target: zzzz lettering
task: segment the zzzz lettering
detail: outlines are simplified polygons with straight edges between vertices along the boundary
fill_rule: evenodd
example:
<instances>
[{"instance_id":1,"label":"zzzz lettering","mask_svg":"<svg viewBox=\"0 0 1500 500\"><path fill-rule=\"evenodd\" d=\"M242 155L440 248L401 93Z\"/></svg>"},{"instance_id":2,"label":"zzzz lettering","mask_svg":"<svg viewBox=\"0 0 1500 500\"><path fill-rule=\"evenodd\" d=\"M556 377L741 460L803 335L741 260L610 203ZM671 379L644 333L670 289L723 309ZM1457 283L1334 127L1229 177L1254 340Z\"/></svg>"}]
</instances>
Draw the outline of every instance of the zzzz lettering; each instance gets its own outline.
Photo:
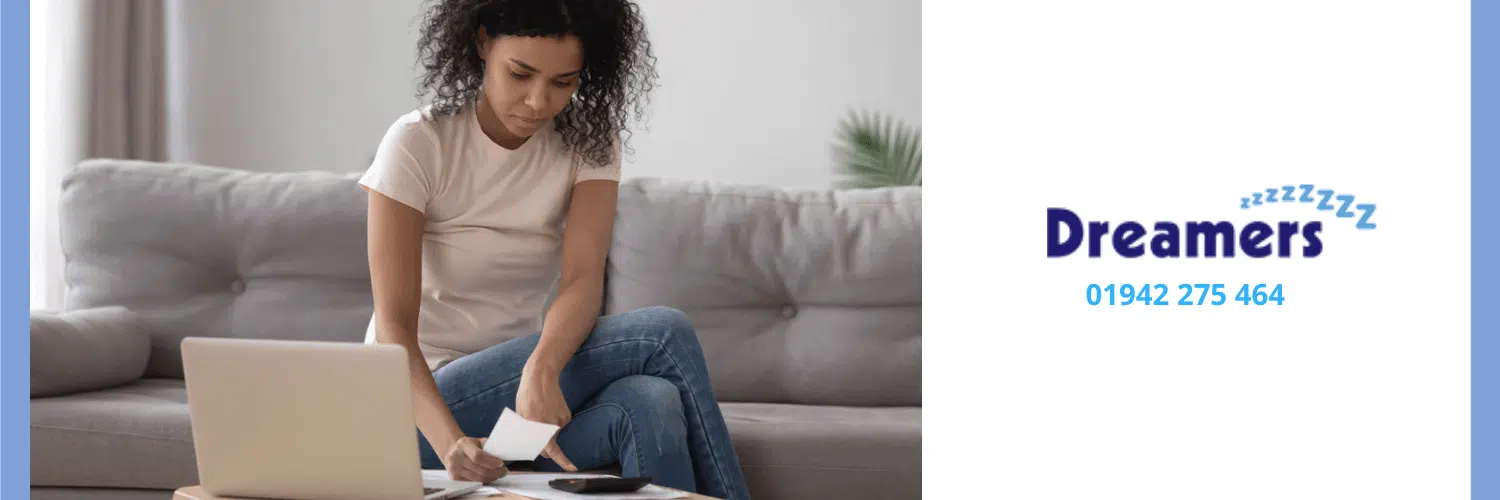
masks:
<instances>
[{"instance_id":1,"label":"zzzz lettering","mask_svg":"<svg viewBox=\"0 0 1500 500\"><path fill-rule=\"evenodd\" d=\"M1333 206L1329 204L1329 200L1333 198L1334 192L1333 190L1319 190L1317 193L1323 197L1316 210L1325 211L1332 210Z\"/></svg>"},{"instance_id":2,"label":"zzzz lettering","mask_svg":"<svg viewBox=\"0 0 1500 500\"><path fill-rule=\"evenodd\" d=\"M1354 213L1347 211L1354 200L1354 196L1350 195L1340 195L1335 198L1343 203L1336 214L1337 217L1344 218L1352 217Z\"/></svg>"},{"instance_id":3,"label":"zzzz lettering","mask_svg":"<svg viewBox=\"0 0 1500 500\"><path fill-rule=\"evenodd\" d=\"M1361 204L1355 206L1356 209L1362 211L1364 215L1356 222L1356 228L1361 229L1375 229L1377 225L1368 221L1376 209L1376 205L1372 204Z\"/></svg>"},{"instance_id":4,"label":"zzzz lettering","mask_svg":"<svg viewBox=\"0 0 1500 500\"><path fill-rule=\"evenodd\" d=\"M1251 193L1251 197L1242 197L1240 209L1247 209L1265 203L1310 203L1317 201L1316 209L1320 211L1333 211L1338 218L1351 218L1360 215L1355 227L1362 230L1374 229L1376 225L1369 220L1376 208L1376 204L1356 204L1356 196L1348 194L1339 195L1332 189L1315 190L1315 184L1301 184L1299 185L1285 185L1279 188L1269 188L1259 192ZM1301 189L1300 197L1296 192Z\"/></svg>"}]
</instances>

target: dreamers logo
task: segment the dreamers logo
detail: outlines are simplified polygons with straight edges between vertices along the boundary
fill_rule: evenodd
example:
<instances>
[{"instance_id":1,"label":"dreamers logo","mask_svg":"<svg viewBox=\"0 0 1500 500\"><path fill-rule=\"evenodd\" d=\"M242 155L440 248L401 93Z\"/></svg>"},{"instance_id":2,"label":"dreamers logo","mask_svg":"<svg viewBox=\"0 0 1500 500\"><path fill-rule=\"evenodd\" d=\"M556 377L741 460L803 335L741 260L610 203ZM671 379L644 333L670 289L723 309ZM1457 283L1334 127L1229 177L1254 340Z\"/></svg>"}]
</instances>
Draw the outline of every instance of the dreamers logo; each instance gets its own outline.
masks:
<instances>
[{"instance_id":1,"label":"dreamers logo","mask_svg":"<svg viewBox=\"0 0 1500 500\"><path fill-rule=\"evenodd\" d=\"M1077 213L1065 208L1047 208L1047 256L1051 258L1068 257L1086 246L1088 258L1100 258L1106 249L1122 257L1136 258L1148 255L1158 258L1231 258L1240 255L1253 258L1277 257L1288 258L1295 256L1313 259L1322 253L1324 245L1319 233L1324 228L1321 221L1281 221L1275 222L1253 221L1238 225L1229 221L1158 221L1151 224L1152 234L1148 237L1147 225L1137 221L1124 221L1113 225L1107 221L1084 221ZM1376 209L1375 203L1356 203L1355 196L1328 189L1318 190L1312 183L1298 186L1291 185L1259 191L1240 199L1241 208L1247 210L1269 203L1301 203L1320 211L1332 211L1337 218L1357 218L1355 228L1372 231L1377 226L1370 220Z\"/></svg>"},{"instance_id":2,"label":"dreamers logo","mask_svg":"<svg viewBox=\"0 0 1500 500\"><path fill-rule=\"evenodd\" d=\"M1238 224L1228 221L1157 221L1150 224L1134 221L1086 221L1071 209L1050 207L1047 211L1048 258L1068 257L1086 248L1088 258L1100 258L1106 250L1125 258L1153 257L1165 259L1185 258L1290 257L1314 258L1322 254L1325 245L1321 236L1324 222L1316 220L1267 222L1255 220ZM1088 305L1219 306L1233 302L1248 306L1283 305L1287 298L1281 283L1137 283L1089 283L1084 292ZM1360 230L1373 230L1377 225L1370 220L1376 209L1374 203L1356 203L1356 196L1306 184L1265 189L1240 199L1240 208L1247 211L1269 203L1294 203L1307 205L1309 210L1332 213L1336 218L1356 219L1355 227Z\"/></svg>"}]
</instances>

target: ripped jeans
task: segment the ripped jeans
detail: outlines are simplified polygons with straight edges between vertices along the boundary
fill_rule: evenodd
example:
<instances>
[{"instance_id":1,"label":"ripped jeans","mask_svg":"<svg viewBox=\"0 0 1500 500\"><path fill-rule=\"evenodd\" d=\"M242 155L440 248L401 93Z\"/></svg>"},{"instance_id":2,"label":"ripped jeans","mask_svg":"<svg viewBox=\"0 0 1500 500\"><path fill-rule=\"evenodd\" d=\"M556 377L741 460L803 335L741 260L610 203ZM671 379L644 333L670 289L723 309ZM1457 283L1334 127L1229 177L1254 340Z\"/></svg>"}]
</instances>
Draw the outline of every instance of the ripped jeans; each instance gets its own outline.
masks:
<instances>
[{"instance_id":1,"label":"ripped jeans","mask_svg":"<svg viewBox=\"0 0 1500 500\"><path fill-rule=\"evenodd\" d=\"M650 476L655 484L730 500L749 498L734 446L709 382L707 367L696 334L683 312L663 306L603 316L561 372L560 387L574 417L558 432L557 441L564 454L582 471L618 465L624 477ZM454 360L433 373L439 389L465 436L486 437L505 408L513 408L522 370L541 336L533 333ZM444 468L431 446L419 433L421 462L425 469ZM537 468L554 472L563 470L550 460L538 457Z\"/></svg>"}]
</instances>

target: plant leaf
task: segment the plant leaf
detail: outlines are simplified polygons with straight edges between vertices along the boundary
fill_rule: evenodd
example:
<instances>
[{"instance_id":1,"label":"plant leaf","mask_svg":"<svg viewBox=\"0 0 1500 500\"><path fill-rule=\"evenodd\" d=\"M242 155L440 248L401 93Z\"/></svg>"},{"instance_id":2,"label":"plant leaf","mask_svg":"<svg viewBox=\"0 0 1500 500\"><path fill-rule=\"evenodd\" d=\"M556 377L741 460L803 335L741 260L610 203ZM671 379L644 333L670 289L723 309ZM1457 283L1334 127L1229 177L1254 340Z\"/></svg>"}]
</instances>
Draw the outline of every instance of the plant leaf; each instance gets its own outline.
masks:
<instances>
[{"instance_id":1,"label":"plant leaf","mask_svg":"<svg viewBox=\"0 0 1500 500\"><path fill-rule=\"evenodd\" d=\"M880 113L851 111L839 124L836 147L838 166L842 186L849 188L869 188L895 186L921 186L921 129L906 125L892 116Z\"/></svg>"}]
</instances>

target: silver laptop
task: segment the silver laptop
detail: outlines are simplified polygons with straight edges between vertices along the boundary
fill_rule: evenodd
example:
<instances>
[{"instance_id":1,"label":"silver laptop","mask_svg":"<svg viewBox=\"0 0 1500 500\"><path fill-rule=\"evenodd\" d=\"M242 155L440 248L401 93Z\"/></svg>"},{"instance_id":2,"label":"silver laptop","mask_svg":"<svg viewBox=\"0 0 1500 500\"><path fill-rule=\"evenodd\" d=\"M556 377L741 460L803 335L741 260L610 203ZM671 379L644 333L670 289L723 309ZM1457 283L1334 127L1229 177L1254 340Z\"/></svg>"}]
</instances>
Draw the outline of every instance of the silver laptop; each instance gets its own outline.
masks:
<instances>
[{"instance_id":1,"label":"silver laptop","mask_svg":"<svg viewBox=\"0 0 1500 500\"><path fill-rule=\"evenodd\" d=\"M407 354L395 345L209 338L187 338L181 344L192 431L201 486L208 494L220 496L321 500L364 499L440 500L458 497L481 487L481 483L424 479L420 466Z\"/></svg>"}]
</instances>

